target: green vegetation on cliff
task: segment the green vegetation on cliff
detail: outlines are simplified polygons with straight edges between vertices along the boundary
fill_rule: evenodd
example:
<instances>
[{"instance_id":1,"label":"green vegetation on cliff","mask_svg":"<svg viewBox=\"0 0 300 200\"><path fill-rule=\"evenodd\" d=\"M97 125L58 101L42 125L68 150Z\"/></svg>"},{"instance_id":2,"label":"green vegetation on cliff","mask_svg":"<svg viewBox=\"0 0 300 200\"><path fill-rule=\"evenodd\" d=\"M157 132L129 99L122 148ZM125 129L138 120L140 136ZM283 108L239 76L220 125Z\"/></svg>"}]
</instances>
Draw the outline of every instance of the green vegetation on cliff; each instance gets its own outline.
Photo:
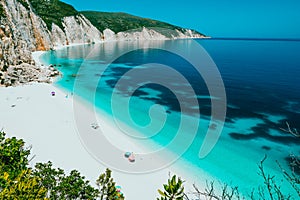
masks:
<instances>
[{"instance_id":1,"label":"green vegetation on cliff","mask_svg":"<svg viewBox=\"0 0 300 200\"><path fill-rule=\"evenodd\" d=\"M5 18L6 14L5 15L5 11L2 4L0 2L0 20L3 18Z\"/></svg>"},{"instance_id":2,"label":"green vegetation on cliff","mask_svg":"<svg viewBox=\"0 0 300 200\"><path fill-rule=\"evenodd\" d=\"M48 29L51 30L52 28L52 23L53 23L59 26L59 27L63 29L62 20L64 17L71 16L76 16L78 13L78 11L74 9L74 7L59 0L29 0L29 1L33 8L34 12L38 15L44 20L46 24Z\"/></svg>"},{"instance_id":3,"label":"green vegetation on cliff","mask_svg":"<svg viewBox=\"0 0 300 200\"><path fill-rule=\"evenodd\" d=\"M102 31L107 28L108 28L115 32L116 33L129 30L138 29L142 27L153 27L174 30L176 29L181 31L185 30L180 27L176 26L163 22L146 18L143 18L124 13L116 13L104 12L88 11L85 11L81 12L86 18L90 20L93 25L101 31Z\"/></svg>"},{"instance_id":4,"label":"green vegetation on cliff","mask_svg":"<svg viewBox=\"0 0 300 200\"><path fill-rule=\"evenodd\" d=\"M29 5L27 1L25 0L16 0L23 5L26 9L29 9Z\"/></svg>"},{"instance_id":5,"label":"green vegetation on cliff","mask_svg":"<svg viewBox=\"0 0 300 200\"><path fill-rule=\"evenodd\" d=\"M95 11L86 11L78 12L74 7L59 0L29 0L30 3L35 13L41 17L45 22L49 30L53 29L52 28L52 23L57 25L63 29L62 20L64 17L71 16L76 16L80 14L84 15L99 31L103 31L107 28L110 29L116 33L126 31L140 29L144 27L153 29L167 36L172 35L170 34L176 35L175 30L178 30L185 34L186 29L163 22L146 18L139 17L124 13L97 12ZM19 2L23 2L25 0L18 0ZM193 31L193 33L200 33Z\"/></svg>"}]
</instances>

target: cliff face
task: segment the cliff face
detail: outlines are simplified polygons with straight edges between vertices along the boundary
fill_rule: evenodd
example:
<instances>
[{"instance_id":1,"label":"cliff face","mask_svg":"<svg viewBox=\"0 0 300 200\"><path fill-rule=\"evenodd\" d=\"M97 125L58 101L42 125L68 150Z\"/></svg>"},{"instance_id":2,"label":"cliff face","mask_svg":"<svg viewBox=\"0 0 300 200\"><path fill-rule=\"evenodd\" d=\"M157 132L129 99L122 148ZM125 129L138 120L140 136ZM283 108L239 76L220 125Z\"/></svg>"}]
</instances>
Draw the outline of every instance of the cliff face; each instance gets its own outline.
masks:
<instances>
[{"instance_id":1,"label":"cliff face","mask_svg":"<svg viewBox=\"0 0 300 200\"><path fill-rule=\"evenodd\" d=\"M160 40L184 38L200 38L204 36L188 29L175 30L148 28L143 27L139 29L128 31L124 31L116 33L109 29L105 29L102 33L84 16L76 11L73 7L68 6L72 13L77 13L73 16L66 16L59 19L59 23L55 24L47 21L48 25L41 17L37 15L33 7L28 0L0 0L0 85L15 85L20 83L24 83L32 81L38 81L49 82L51 76L59 74L52 68L42 68L39 66L35 66L31 53L34 51L43 51L66 45L73 44L112 41L152 40ZM51 0L45 2L52 6ZM35 1L35 3L40 3L40 1ZM65 8L61 8L62 12Z\"/></svg>"},{"instance_id":2,"label":"cliff face","mask_svg":"<svg viewBox=\"0 0 300 200\"><path fill-rule=\"evenodd\" d=\"M15 65L22 61L27 62L31 60L31 52L37 50L47 50L51 48L50 36L45 25L41 19L32 12L19 3L15 0L1 0L1 4L3 8L4 12L4 17L1 17L1 48L4 57L8 56L13 59L5 59L1 60L2 66L4 61L7 61L9 65Z\"/></svg>"},{"instance_id":3,"label":"cliff face","mask_svg":"<svg viewBox=\"0 0 300 200\"><path fill-rule=\"evenodd\" d=\"M134 30L116 33L109 29L105 29L103 32L103 41L125 41L146 40L164 40L177 39L198 38L203 38L204 36L200 34L193 32L192 30L186 29L184 33L178 30L160 29L156 30L143 27L142 30Z\"/></svg>"},{"instance_id":4,"label":"cliff face","mask_svg":"<svg viewBox=\"0 0 300 200\"><path fill-rule=\"evenodd\" d=\"M117 34L111 30L109 29L105 29L103 32L103 40L106 41L126 41L145 40L164 40L168 39L167 37L153 30L145 28L143 28L142 31L121 32L117 33Z\"/></svg>"},{"instance_id":5,"label":"cliff face","mask_svg":"<svg viewBox=\"0 0 300 200\"><path fill-rule=\"evenodd\" d=\"M0 71L2 71L0 75L0 83L7 85L16 84L19 82L26 82L26 80L19 81L18 77L13 75L12 69L17 68L25 63L28 64L25 66L34 66L34 61L32 60L31 53L32 51L41 50L49 50L52 46L50 38L50 34L45 25L45 23L28 8L25 8L22 4L15 0L1 0L0 2L2 9L0 32L0 59L1 57L0 66ZM23 72L27 75L27 67L24 67L24 70L17 72L22 74ZM33 75L28 77L29 80L37 80L33 73Z\"/></svg>"},{"instance_id":6,"label":"cliff face","mask_svg":"<svg viewBox=\"0 0 300 200\"><path fill-rule=\"evenodd\" d=\"M55 46L65 45L75 43L82 43L97 42L101 41L102 34L82 15L66 17L63 20L63 30L55 24L52 24L52 28L51 33L47 28L46 24L40 17L35 14L30 6L26 7L17 0L1 0L0 3L3 8L5 16L1 18L1 49L6 51L6 55L13 56L12 58L17 58L21 56L21 60L27 61L30 60L32 51L42 51L51 49ZM15 61L9 62L10 65L15 65L16 59L12 59ZM21 0L29 5L31 4L26 0ZM17 52L12 51L17 48ZM5 44L10 44L7 45L5 49Z\"/></svg>"},{"instance_id":7,"label":"cliff face","mask_svg":"<svg viewBox=\"0 0 300 200\"><path fill-rule=\"evenodd\" d=\"M76 43L100 42L102 35L83 15L67 17L63 18L63 30L53 23L51 33L47 28L45 22L38 16L34 13L27 0L22 0L25 4L25 6L17 0L1 0L0 3L1 10L0 27L0 85L15 85L32 81L37 81L50 82L50 77L57 73L54 69L40 68L35 66L35 64L32 58L31 52L36 51L42 51L49 50L57 46L61 46Z\"/></svg>"},{"instance_id":8,"label":"cliff face","mask_svg":"<svg viewBox=\"0 0 300 200\"><path fill-rule=\"evenodd\" d=\"M68 44L81 43L101 42L102 33L87 20L84 16L80 15L77 16L64 17L62 25L63 23L64 30L63 30L56 25L52 23L52 41L55 46L59 46Z\"/></svg>"}]
</instances>

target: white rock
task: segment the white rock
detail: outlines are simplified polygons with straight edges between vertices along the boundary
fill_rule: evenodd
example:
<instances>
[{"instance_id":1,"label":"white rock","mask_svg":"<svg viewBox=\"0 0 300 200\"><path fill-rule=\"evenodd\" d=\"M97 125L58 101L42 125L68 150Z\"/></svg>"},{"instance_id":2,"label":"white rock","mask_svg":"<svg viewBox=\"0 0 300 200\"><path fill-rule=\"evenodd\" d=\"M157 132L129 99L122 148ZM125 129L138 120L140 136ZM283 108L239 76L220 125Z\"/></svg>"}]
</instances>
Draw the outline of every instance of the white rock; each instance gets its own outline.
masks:
<instances>
[{"instance_id":1,"label":"white rock","mask_svg":"<svg viewBox=\"0 0 300 200\"><path fill-rule=\"evenodd\" d=\"M63 20L63 24L65 33L69 44L76 43L83 43L100 42L101 40L102 35L100 31L95 27L92 25L90 21L86 19L83 15L78 15L80 16L75 16L65 17Z\"/></svg>"},{"instance_id":2,"label":"white rock","mask_svg":"<svg viewBox=\"0 0 300 200\"><path fill-rule=\"evenodd\" d=\"M65 33L60 27L53 23L52 25L51 38L52 42L55 47L59 47L67 45L68 41L67 43L67 38Z\"/></svg>"},{"instance_id":3,"label":"white rock","mask_svg":"<svg viewBox=\"0 0 300 200\"><path fill-rule=\"evenodd\" d=\"M114 31L113 33L113 31L109 29L105 29L103 32L103 36L105 37L103 37L105 41L116 41L116 35Z\"/></svg>"}]
</instances>

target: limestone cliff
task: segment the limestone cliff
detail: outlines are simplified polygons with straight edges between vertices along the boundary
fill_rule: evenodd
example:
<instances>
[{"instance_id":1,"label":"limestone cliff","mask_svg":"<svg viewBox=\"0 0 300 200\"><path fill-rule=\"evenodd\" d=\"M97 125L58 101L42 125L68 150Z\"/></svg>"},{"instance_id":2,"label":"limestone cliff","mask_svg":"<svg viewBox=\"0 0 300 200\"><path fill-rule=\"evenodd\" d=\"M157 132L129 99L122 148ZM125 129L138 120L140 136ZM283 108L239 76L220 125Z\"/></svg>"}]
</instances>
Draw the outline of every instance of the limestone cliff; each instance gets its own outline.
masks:
<instances>
[{"instance_id":1,"label":"limestone cliff","mask_svg":"<svg viewBox=\"0 0 300 200\"><path fill-rule=\"evenodd\" d=\"M37 16L27 0L0 0L0 12L1 10L0 20L0 85L15 85L32 81L38 81L49 82L50 79L44 77L50 77L57 73L53 73L54 69L48 70L45 68L36 67L31 54L34 51L43 51L53 49L54 47L77 43L82 43L97 42L101 41L102 34L82 15L67 17L63 18L63 30L55 24L52 24L52 30L49 31L45 22L38 16Z\"/></svg>"},{"instance_id":2,"label":"limestone cliff","mask_svg":"<svg viewBox=\"0 0 300 200\"><path fill-rule=\"evenodd\" d=\"M178 30L161 29L151 29L143 27L142 30L133 30L115 33L115 32L109 29L105 29L103 32L103 41L125 41L146 40L166 40L177 39L198 38L204 38L204 36L200 34L193 32L192 30L186 29L184 33Z\"/></svg>"},{"instance_id":3,"label":"limestone cliff","mask_svg":"<svg viewBox=\"0 0 300 200\"><path fill-rule=\"evenodd\" d=\"M11 69L18 68L18 66L23 66L24 70L17 72L28 74L26 70L30 68L29 66L34 66L34 61L32 60L31 53L32 51L41 50L48 50L52 47L52 43L50 37L50 33L47 29L44 22L36 15L32 11L30 7L26 7L17 0L1 0L0 3L2 10L0 22L0 59L0 83L7 85L16 84L19 82L21 82L17 76L13 76ZM32 70L30 69L31 72L28 78L28 82L29 81L37 80ZM26 82L26 80L22 80L22 82ZM23 65L24 62L28 65ZM37 70L36 72L38 75L39 73Z\"/></svg>"},{"instance_id":4,"label":"limestone cliff","mask_svg":"<svg viewBox=\"0 0 300 200\"><path fill-rule=\"evenodd\" d=\"M34 81L51 82L51 77L59 73L53 68L36 66L30 54L34 51L43 51L67 45L74 44L115 41L152 40L162 40L184 38L200 38L205 36L189 29L183 29L169 24L132 16L137 21L133 25L139 29L120 31L116 33L110 29L102 29L103 33L100 30L99 20L89 20L81 13L75 10L72 6L56 0L0 0L0 85L14 85ZM131 20L126 18L131 16L127 14L121 16L125 17L120 24L113 23L113 28L127 26ZM141 25L149 21L157 24L161 24L161 27L151 28L146 28ZM55 9L59 9L59 12L54 12ZM119 13L114 17L120 17Z\"/></svg>"},{"instance_id":5,"label":"limestone cliff","mask_svg":"<svg viewBox=\"0 0 300 200\"><path fill-rule=\"evenodd\" d=\"M52 41L55 46L58 46L77 43L84 43L99 42L101 41L102 33L87 20L84 16L80 15L77 16L71 16L63 18L63 22L62 24L64 28L63 31L61 28L54 24L52 24L52 31L51 35L52 37Z\"/></svg>"}]
</instances>

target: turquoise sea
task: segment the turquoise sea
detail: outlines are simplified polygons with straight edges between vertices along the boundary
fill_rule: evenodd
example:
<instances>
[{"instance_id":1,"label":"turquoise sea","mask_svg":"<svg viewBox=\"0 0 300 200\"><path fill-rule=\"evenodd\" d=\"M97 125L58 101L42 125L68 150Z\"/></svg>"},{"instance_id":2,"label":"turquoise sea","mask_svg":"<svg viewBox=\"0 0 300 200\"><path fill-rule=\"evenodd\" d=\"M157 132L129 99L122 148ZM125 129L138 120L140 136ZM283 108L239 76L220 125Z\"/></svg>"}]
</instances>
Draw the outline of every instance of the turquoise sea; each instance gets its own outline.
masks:
<instances>
[{"instance_id":1,"label":"turquoise sea","mask_svg":"<svg viewBox=\"0 0 300 200\"><path fill-rule=\"evenodd\" d=\"M258 164L267 154L267 159L264 164L266 172L273 175L280 183L283 177L276 160L287 170L290 170L290 154L300 155L300 139L280 130L280 128L286 128L286 121L294 128L300 130L300 41L278 40L207 39L202 39L193 41L202 46L214 61L221 75L226 93L227 107L225 123L220 138L211 152L205 158L199 158L199 150L208 129L214 128L209 125L212 101L225 101L218 96L211 96L207 85L203 78L190 62L172 52L165 51L163 47L171 45L188 53L198 55L190 48L191 40L132 42L115 42L68 47L54 51L50 51L43 55L42 60L49 64L54 64L64 76L54 84L70 92L74 92L74 82L76 81L76 93L84 98L109 115L115 117L141 133L140 144L145 145L154 143L163 148L168 145L179 129L181 115L190 122L195 122L199 125L193 142L177 162L189 164L188 172L197 180L209 179L239 187L241 192L246 195L251 193L251 189L263 184L263 180L258 174ZM166 86L148 81L136 86L134 80L151 80L152 76L159 82L173 85L172 90ZM159 114L148 115L154 105L160 105L164 110L158 109L157 113L164 113L165 118L160 118ZM182 75L188 81L184 83L168 70L164 70L164 65ZM282 181L282 187L285 192L294 193L286 181ZM129 71L147 69L147 73L137 75ZM182 154L176 150L176 146L171 146L169 150L174 153ZM191 86L196 95L192 96L187 91ZM188 136L194 131L187 128L184 133ZM205 171L210 177L202 177L200 171ZM178 100L176 94L181 94L186 98ZM192 104L190 99L195 99L199 105ZM121 80L127 80L126 84L119 84ZM126 54L119 56L120 52L125 50ZM111 109L113 97L115 108ZM163 68L157 71L157 64Z\"/></svg>"}]
</instances>

